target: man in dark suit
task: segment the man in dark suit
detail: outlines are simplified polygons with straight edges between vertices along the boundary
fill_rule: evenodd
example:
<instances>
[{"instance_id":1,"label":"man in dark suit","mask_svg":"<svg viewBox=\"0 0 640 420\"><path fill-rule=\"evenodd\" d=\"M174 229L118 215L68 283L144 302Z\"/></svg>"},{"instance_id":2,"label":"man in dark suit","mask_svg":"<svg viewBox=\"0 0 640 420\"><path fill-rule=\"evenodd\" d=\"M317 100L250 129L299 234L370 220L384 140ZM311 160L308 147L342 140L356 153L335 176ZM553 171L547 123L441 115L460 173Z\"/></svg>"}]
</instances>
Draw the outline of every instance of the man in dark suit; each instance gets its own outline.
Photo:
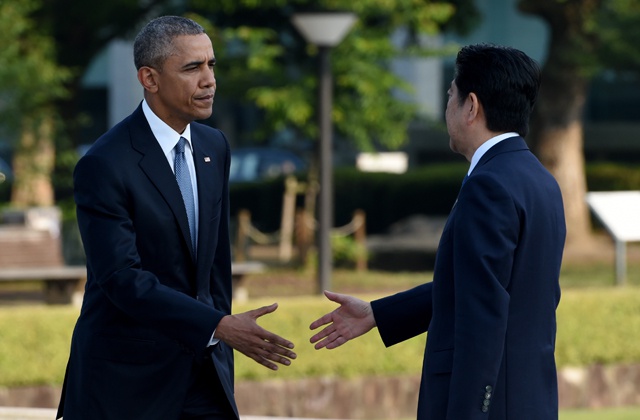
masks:
<instances>
[{"instance_id":1,"label":"man in dark suit","mask_svg":"<svg viewBox=\"0 0 640 420\"><path fill-rule=\"evenodd\" d=\"M255 319L276 309L277 304L231 316L231 269L228 184L230 161L230 146L221 131L192 121L210 117L216 86L214 72L215 58L211 42L201 26L186 18L168 16L152 20L139 32L134 44L134 58L145 99L129 117L103 135L78 163L74 173L74 189L79 226L87 258L88 277L81 312L74 331L58 416L68 420L128 420L238 419L233 387L233 348L275 371L277 363L288 365L294 356L292 343L258 326Z\"/></svg>"},{"instance_id":2,"label":"man in dark suit","mask_svg":"<svg viewBox=\"0 0 640 420\"><path fill-rule=\"evenodd\" d=\"M443 232L437 252L433 281L404 292L368 303L354 297L327 292L328 298L340 304L339 308L311 324L312 329L329 324L310 339L319 348L335 348L377 326L384 343L389 346L428 331L417 414L418 420L549 420L558 418L557 378L554 355L556 328L555 312L560 298L559 275L566 231L561 193L554 179L527 148L524 139L539 87L539 68L535 62L518 50L490 45L475 45L462 48L457 57L455 77L448 92L446 119L452 150L465 156L472 163Z\"/></svg>"}]
</instances>

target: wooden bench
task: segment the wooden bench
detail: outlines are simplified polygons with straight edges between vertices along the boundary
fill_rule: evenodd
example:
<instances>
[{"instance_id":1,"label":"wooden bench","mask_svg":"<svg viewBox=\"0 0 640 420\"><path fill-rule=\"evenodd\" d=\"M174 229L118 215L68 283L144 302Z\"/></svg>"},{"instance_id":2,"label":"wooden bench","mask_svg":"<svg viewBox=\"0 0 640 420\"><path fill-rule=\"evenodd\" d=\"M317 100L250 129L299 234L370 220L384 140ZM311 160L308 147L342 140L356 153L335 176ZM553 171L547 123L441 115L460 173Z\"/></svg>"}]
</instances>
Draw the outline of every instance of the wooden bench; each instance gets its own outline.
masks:
<instances>
[{"instance_id":1,"label":"wooden bench","mask_svg":"<svg viewBox=\"0 0 640 420\"><path fill-rule=\"evenodd\" d=\"M45 299L47 304L68 304L73 302L74 295L81 293L79 289L84 282L86 275L86 268L83 266L63 266L65 267L0 268L0 282L12 282L39 281L43 282Z\"/></svg>"},{"instance_id":2,"label":"wooden bench","mask_svg":"<svg viewBox=\"0 0 640 420\"><path fill-rule=\"evenodd\" d=\"M62 266L60 267L33 267L11 268L0 268L0 282L42 281L44 285L45 302L49 304L68 304L74 302L74 296L82 296L81 287L86 279L86 268L82 266ZM248 298L248 291L244 283L245 275L262 272L264 268L262 264L258 262L232 263L233 298L238 302L245 302Z\"/></svg>"},{"instance_id":3,"label":"wooden bench","mask_svg":"<svg viewBox=\"0 0 640 420\"><path fill-rule=\"evenodd\" d=\"M0 219L6 223L0 223L0 283L43 282L45 301L49 304L67 304L81 299L86 278L86 266L70 266L65 264L62 252L62 245L58 227L59 211L54 208L42 208L24 211L0 215ZM243 281L247 275L264 271L263 263L252 261L232 262L232 275L234 299L238 301L245 301L249 296Z\"/></svg>"},{"instance_id":4,"label":"wooden bench","mask_svg":"<svg viewBox=\"0 0 640 420\"><path fill-rule=\"evenodd\" d=\"M233 298L236 302L244 302L248 300L248 291L244 282L246 275L263 272L265 267L263 263L255 261L243 261L241 262L233 262L232 265Z\"/></svg>"},{"instance_id":5,"label":"wooden bench","mask_svg":"<svg viewBox=\"0 0 640 420\"><path fill-rule=\"evenodd\" d=\"M0 283L43 282L45 301L49 304L67 304L72 303L74 294L78 293L86 278L86 268L82 266L69 266L64 263L61 241L59 236L46 229L37 229L24 225L0 225Z\"/></svg>"}]
</instances>

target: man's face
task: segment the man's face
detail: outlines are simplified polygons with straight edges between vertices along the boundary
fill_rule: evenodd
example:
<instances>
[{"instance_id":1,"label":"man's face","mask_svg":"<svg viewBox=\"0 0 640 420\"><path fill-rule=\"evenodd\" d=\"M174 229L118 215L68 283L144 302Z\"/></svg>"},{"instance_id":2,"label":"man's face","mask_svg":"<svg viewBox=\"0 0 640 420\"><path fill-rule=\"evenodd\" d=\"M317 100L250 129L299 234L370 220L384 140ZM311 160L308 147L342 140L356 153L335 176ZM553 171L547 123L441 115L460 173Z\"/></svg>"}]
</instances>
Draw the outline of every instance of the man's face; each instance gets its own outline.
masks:
<instances>
[{"instance_id":1,"label":"man's face","mask_svg":"<svg viewBox=\"0 0 640 420\"><path fill-rule=\"evenodd\" d=\"M461 146L462 139L461 129L464 125L463 112L463 107L459 100L458 91L455 80L453 80L450 87L447 92L448 100L445 113L445 117L447 128L450 138L450 149L457 153L462 153Z\"/></svg>"},{"instance_id":2,"label":"man's face","mask_svg":"<svg viewBox=\"0 0 640 420\"><path fill-rule=\"evenodd\" d=\"M158 88L154 111L161 119L179 133L182 133L188 124L195 120L207 119L212 113L212 108L216 87L216 83L213 68L216 63L211 41L206 34L192 35L178 36L173 40L174 53L167 58L161 70L156 69L156 80Z\"/></svg>"}]
</instances>

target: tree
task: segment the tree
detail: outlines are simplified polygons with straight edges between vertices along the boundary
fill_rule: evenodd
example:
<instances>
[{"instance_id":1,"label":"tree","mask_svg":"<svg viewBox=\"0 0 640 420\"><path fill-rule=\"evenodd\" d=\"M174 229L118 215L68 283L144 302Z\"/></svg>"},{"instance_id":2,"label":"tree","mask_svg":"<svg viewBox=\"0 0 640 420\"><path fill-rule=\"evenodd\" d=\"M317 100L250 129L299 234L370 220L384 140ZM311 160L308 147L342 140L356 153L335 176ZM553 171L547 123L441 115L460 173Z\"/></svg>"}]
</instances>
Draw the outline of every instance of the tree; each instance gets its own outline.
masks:
<instances>
[{"instance_id":1,"label":"tree","mask_svg":"<svg viewBox=\"0 0 640 420\"><path fill-rule=\"evenodd\" d=\"M19 207L34 205L52 205L54 200L51 184L51 174L54 166L55 150L54 144L55 114L53 107L53 101L65 95L64 83L69 77L69 71L55 62L55 51L52 40L43 33L31 15L40 5L39 0L26 0L16 1L2 0L0 4L0 41L4 47L0 50L0 108L5 135L18 138L14 159L15 181L12 192L12 204Z\"/></svg>"},{"instance_id":2,"label":"tree","mask_svg":"<svg viewBox=\"0 0 640 420\"><path fill-rule=\"evenodd\" d=\"M179 2L168 0L118 0L94 3L77 0L57 0L53 2L38 0L0 0L3 20L13 25L21 21L12 19L7 11L22 7L30 26L22 33L31 37L39 36L41 41L31 43L32 47L40 45L51 66L57 66L55 71L40 67L41 73L60 78L43 82L48 88L37 93L49 93L40 111L34 113L37 125L26 138L38 139L58 134L75 144L80 123L78 101L81 77L93 58L113 39L133 35L144 20L163 14L181 14L190 9L209 17L216 29L217 38L216 49L222 58L219 72L227 96L240 97L264 111L266 118L261 134L291 127L302 137L315 138L315 48L307 45L288 21L293 11L317 7L331 9L344 6L340 2L328 0L318 3L311 0L285 1L226 0L213 2L194 0ZM396 147L404 141L407 125L414 115L415 107L389 94L394 91L411 88L389 70L389 60L397 54L434 54L433 50L424 47L420 41L423 36L436 33L453 16L449 24L464 28L466 20L456 18L455 9L475 12L472 0L453 0L446 2L403 0L359 0L347 6L359 15L359 23L349 38L334 51L334 73L336 77L336 96L333 116L337 130L344 138L352 139L361 150L380 144L387 147ZM389 35L400 27L406 30L405 44L399 46L391 43ZM6 45L12 46L15 36L6 31ZM52 159L48 159L43 172L48 173ZM59 121L64 128L64 134L58 131ZM53 145L41 149L53 152Z\"/></svg>"},{"instance_id":3,"label":"tree","mask_svg":"<svg viewBox=\"0 0 640 420\"><path fill-rule=\"evenodd\" d=\"M640 0L520 0L518 6L524 12L539 16L548 24L550 31L547 58L542 70L542 86L534 114L531 134L529 138L542 162L558 180L563 194L567 223L567 246L573 246L588 243L591 236L589 213L585 199L586 191L583 145L583 113L590 81L604 68L640 70Z\"/></svg>"},{"instance_id":4,"label":"tree","mask_svg":"<svg viewBox=\"0 0 640 420\"><path fill-rule=\"evenodd\" d=\"M349 2L301 0L295 2L279 0L237 0L211 1L191 0L190 5L194 18L207 26L214 37L214 47L219 58L216 71L220 90L227 97L241 98L256 105L265 113L264 124L256 134L264 139L268 134L285 129L294 130L297 138L317 139L315 108L317 100L317 47L308 44L289 22L293 13L311 8L326 10L345 9L356 13L358 21L347 37L332 52L332 63L335 82L333 120L338 135L353 142L359 150L370 150L377 146L397 148L406 140L407 126L415 116L416 106L393 94L400 89L410 93L411 87L390 70L391 59L403 55L427 55L438 53L421 41L426 37L436 35L440 29L454 14L455 8L451 2L400 0L389 1L375 0L362 0ZM402 45L394 45L390 36L401 29L406 35Z\"/></svg>"},{"instance_id":5,"label":"tree","mask_svg":"<svg viewBox=\"0 0 640 420\"><path fill-rule=\"evenodd\" d=\"M114 0L104 1L66 0L44 1L41 6L34 14L34 18L40 27L47 31L58 47L55 56L57 63L73 71L72 75L66 82L65 86L69 93L65 98L56 101L55 106L65 125L65 131L72 143L77 143L77 132L82 122L82 111L79 106L81 79L85 71L98 54L114 39L132 37L147 18L163 14L179 13L182 9L172 0Z\"/></svg>"},{"instance_id":6,"label":"tree","mask_svg":"<svg viewBox=\"0 0 640 420\"><path fill-rule=\"evenodd\" d=\"M3 47L0 53L0 101L1 121L7 137L15 137L13 163L15 179L12 191L11 202L13 206L52 205L55 199L52 176L70 154L64 149L75 142L81 114L78 108L80 81L84 71L100 50L116 37L126 35L136 28L140 20L151 12L160 13L170 12L171 0L150 0L143 2L131 0L114 0L106 2L88 2L80 0L0 0L0 37ZM72 165L75 159L71 157L67 164Z\"/></svg>"}]
</instances>

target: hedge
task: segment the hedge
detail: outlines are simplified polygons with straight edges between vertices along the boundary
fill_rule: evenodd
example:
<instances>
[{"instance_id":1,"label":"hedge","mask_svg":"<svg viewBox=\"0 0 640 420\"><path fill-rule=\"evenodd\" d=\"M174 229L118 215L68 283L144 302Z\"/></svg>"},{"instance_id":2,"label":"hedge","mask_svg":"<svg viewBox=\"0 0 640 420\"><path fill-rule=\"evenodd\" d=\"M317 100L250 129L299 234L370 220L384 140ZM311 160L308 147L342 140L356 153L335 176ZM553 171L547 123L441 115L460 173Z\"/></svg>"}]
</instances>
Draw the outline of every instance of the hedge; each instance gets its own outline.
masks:
<instances>
[{"instance_id":1,"label":"hedge","mask_svg":"<svg viewBox=\"0 0 640 420\"><path fill-rule=\"evenodd\" d=\"M390 375L420 372L425 339L423 335L385 350L378 333L372 332L335 350L314 350L308 340L311 335L308 326L314 319L334 308L333 304L320 297L278 298L280 306L276 313L262 318L260 324L294 341L299 358L289 367L282 367L276 374L241 355L236 355L236 380L283 378L298 378L318 376L352 377L359 375ZM572 289L564 292L558 312L557 361L559 366L583 366L595 364L639 363L640 356L640 287L602 288ZM12 386L61 383L68 354L70 338L78 309L73 307L20 306L0 308L0 386ZM239 312L268 304L274 300L258 299L234 308ZM364 299L372 299L374 295L365 295Z\"/></svg>"},{"instance_id":2,"label":"hedge","mask_svg":"<svg viewBox=\"0 0 640 420\"><path fill-rule=\"evenodd\" d=\"M427 165L411 170L404 174L372 173L359 172L354 168L338 168L334 174L335 226L345 225L351 220L354 210L363 209L367 215L367 231L372 234L383 233L393 223L413 214L438 215L447 215L455 201L461 182L468 167L466 162ZM253 224L266 233L279 230L284 184L282 179L276 179L259 183L231 185L231 211L233 218L241 208L251 210ZM617 190L640 190L640 166L608 163L596 163L587 165L586 172L588 189L592 191Z\"/></svg>"}]
</instances>

